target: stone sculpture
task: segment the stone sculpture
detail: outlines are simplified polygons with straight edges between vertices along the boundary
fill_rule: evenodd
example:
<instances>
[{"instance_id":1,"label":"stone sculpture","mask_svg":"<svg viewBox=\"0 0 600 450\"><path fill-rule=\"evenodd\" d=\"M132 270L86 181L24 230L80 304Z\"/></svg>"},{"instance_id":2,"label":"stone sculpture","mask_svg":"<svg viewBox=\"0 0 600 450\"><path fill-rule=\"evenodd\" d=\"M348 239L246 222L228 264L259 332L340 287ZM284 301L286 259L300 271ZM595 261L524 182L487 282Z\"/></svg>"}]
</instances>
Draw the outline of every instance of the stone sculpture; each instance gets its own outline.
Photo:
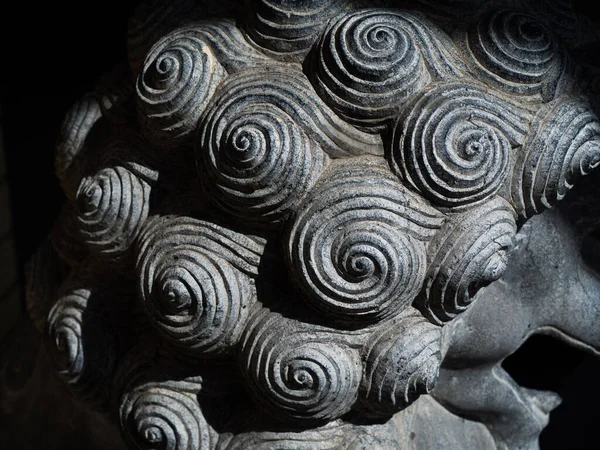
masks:
<instances>
[{"instance_id":1,"label":"stone sculpture","mask_svg":"<svg viewBox=\"0 0 600 450\"><path fill-rule=\"evenodd\" d=\"M68 112L57 147L56 172L69 199L49 239L29 264L27 308L60 379L79 402L121 430L127 448L210 449L285 448L423 448L535 448L556 396L522 389L498 365L532 333L549 330L597 352L598 279L564 279L564 295L578 298L588 320L571 320L565 311L548 318L538 293L526 296L517 280L532 268L519 255L529 251L541 266L564 255L566 271L579 271L576 224L593 213L568 219L563 209L539 214L556 205L579 180L600 164L600 126L590 90L590 70L571 58L569 48L599 37L560 0L548 2L569 15L532 2L408 2L247 0L241 16L236 2L150 1L141 5L130 23L128 66L118 66ZM473 336L493 323L511 330L507 337L494 330ZM561 311L574 307L557 301L551 305ZM552 242L535 233L554 233Z\"/></svg>"}]
</instances>

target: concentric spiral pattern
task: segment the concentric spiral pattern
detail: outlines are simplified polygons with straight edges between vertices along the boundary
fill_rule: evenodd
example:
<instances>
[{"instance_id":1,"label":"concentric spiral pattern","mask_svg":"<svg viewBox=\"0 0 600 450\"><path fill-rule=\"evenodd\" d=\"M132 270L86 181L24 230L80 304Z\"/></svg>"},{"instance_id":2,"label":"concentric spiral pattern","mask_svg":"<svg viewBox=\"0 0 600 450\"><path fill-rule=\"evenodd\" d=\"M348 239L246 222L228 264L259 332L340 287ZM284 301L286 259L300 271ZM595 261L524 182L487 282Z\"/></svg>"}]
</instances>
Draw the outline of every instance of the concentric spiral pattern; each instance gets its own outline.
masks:
<instances>
[{"instance_id":1,"label":"concentric spiral pattern","mask_svg":"<svg viewBox=\"0 0 600 450\"><path fill-rule=\"evenodd\" d=\"M205 40L186 30L179 30L165 36L151 49L146 58L142 70L137 79L136 92L140 124L145 135L150 139L160 141L162 145L173 146L181 144L195 127L199 118L218 85L227 74L205 41Z\"/></svg>"},{"instance_id":2,"label":"concentric spiral pattern","mask_svg":"<svg viewBox=\"0 0 600 450\"><path fill-rule=\"evenodd\" d=\"M254 285L248 274L257 271L261 250L260 245L246 237L212 224L185 217L169 217L151 220L140 235L137 259L137 270L143 303L152 322L170 341L186 350L201 354L223 354L232 350L245 326L250 308L255 300Z\"/></svg>"},{"instance_id":3,"label":"concentric spiral pattern","mask_svg":"<svg viewBox=\"0 0 600 450\"><path fill-rule=\"evenodd\" d=\"M315 53L315 70L311 72L311 77L316 90L326 103L346 120L353 124L368 127L381 125L396 113L410 95L417 92L430 82L431 78L419 49L420 42L414 35L413 24L400 13L394 12L385 13L380 10L363 10L345 15L331 26L324 34Z\"/></svg>"},{"instance_id":4,"label":"concentric spiral pattern","mask_svg":"<svg viewBox=\"0 0 600 450\"><path fill-rule=\"evenodd\" d=\"M502 198L497 197L481 205L452 217L432 241L428 250L428 269L427 278L423 290L416 299L415 306L432 321L441 325L467 309L479 289L500 278L506 269L508 255L514 245L516 232L515 215L513 208Z\"/></svg>"},{"instance_id":5,"label":"concentric spiral pattern","mask_svg":"<svg viewBox=\"0 0 600 450\"><path fill-rule=\"evenodd\" d=\"M515 165L512 187L512 198L520 215L526 217L543 211L562 199L578 177L585 175L600 164L600 123L588 104L579 98L565 96L541 108L532 125L531 130Z\"/></svg>"},{"instance_id":6,"label":"concentric spiral pattern","mask_svg":"<svg viewBox=\"0 0 600 450\"><path fill-rule=\"evenodd\" d=\"M545 101L550 100L563 91L566 80L560 80L565 76L568 69L568 61L549 30L532 16L522 13L507 11L498 11L486 17L478 23L476 27L467 33L467 54L471 60L474 68L481 77L495 87L520 96L540 96Z\"/></svg>"},{"instance_id":7,"label":"concentric spiral pattern","mask_svg":"<svg viewBox=\"0 0 600 450\"><path fill-rule=\"evenodd\" d=\"M390 156L392 169L434 204L445 206L455 206L474 202L488 197L497 191L505 181L511 165L511 144L522 143L527 129L528 113L491 93L484 87L457 82L438 86L418 97L403 113L395 126Z\"/></svg>"},{"instance_id":8,"label":"concentric spiral pattern","mask_svg":"<svg viewBox=\"0 0 600 450\"><path fill-rule=\"evenodd\" d=\"M228 103L229 108L216 110L202 125L202 141L197 152L198 166L202 174L200 178L213 199L225 210L244 219L267 225L287 218L314 183L327 164L328 158L317 143L310 139L294 121L283 111L266 104L250 105L243 103Z\"/></svg>"},{"instance_id":9,"label":"concentric spiral pattern","mask_svg":"<svg viewBox=\"0 0 600 450\"><path fill-rule=\"evenodd\" d=\"M339 342L335 342L335 334L314 330L309 326L286 319L263 308L253 316L244 334L241 355L245 378L257 403L268 413L278 419L286 420L297 424L301 421L306 424L322 423L339 417L348 411L356 400L360 381L361 369L358 353Z\"/></svg>"},{"instance_id":10,"label":"concentric spiral pattern","mask_svg":"<svg viewBox=\"0 0 600 450\"><path fill-rule=\"evenodd\" d=\"M128 29L128 59L108 72L66 116L56 149L56 171L68 200L46 243L28 266L27 308L64 383L83 401L103 413L117 408L127 447L158 450L319 449L400 448L424 442L412 437L416 416L437 419L445 410L426 398L407 408L436 384L442 352L453 348L451 332L441 347L442 326L467 310L482 288L503 275L519 224L561 200L578 178L600 165L600 122L593 112L595 69L568 56L552 33L557 31L580 46L600 33L576 15L566 0L510 2L522 12L505 11L499 0L429 0L396 3L391 0L142 0Z\"/></svg>"},{"instance_id":11,"label":"concentric spiral pattern","mask_svg":"<svg viewBox=\"0 0 600 450\"><path fill-rule=\"evenodd\" d=\"M427 321L416 309L409 307L390 322L384 322L370 337L365 346L365 373L361 385L361 399L372 414L384 416L393 414L413 403L420 395L429 393L433 388L437 379L441 362L441 329Z\"/></svg>"},{"instance_id":12,"label":"concentric spiral pattern","mask_svg":"<svg viewBox=\"0 0 600 450\"><path fill-rule=\"evenodd\" d=\"M205 117L202 119L200 143L208 142L205 135L208 130L206 124L223 115L223 111L235 111L244 108L250 109L260 105L268 105L274 115L276 110L280 110L295 121L310 138L317 142L325 152L334 157L369 154L383 154L383 145L380 137L361 132L342 120L315 95L309 82L301 72L290 67L270 67L264 71L251 70L237 73L229 77L221 86Z\"/></svg>"},{"instance_id":13,"label":"concentric spiral pattern","mask_svg":"<svg viewBox=\"0 0 600 450\"><path fill-rule=\"evenodd\" d=\"M47 332L50 353L59 376L81 399L98 407L105 406L110 396L111 381L119 354L118 336L114 326L101 311L100 300L103 296L102 287L96 286L82 287L86 283L79 279L81 274L73 274L61 288L62 294L49 312L47 322Z\"/></svg>"},{"instance_id":14,"label":"concentric spiral pattern","mask_svg":"<svg viewBox=\"0 0 600 450\"><path fill-rule=\"evenodd\" d=\"M313 44L329 19L339 12L346 4L347 0L306 0L301 2L286 0L247 0L248 16L247 25L249 37L261 47L273 53L272 56L287 59L301 59Z\"/></svg>"},{"instance_id":15,"label":"concentric spiral pattern","mask_svg":"<svg viewBox=\"0 0 600 450\"><path fill-rule=\"evenodd\" d=\"M197 400L197 396L201 387L199 381L189 380L176 381L142 383L127 391L121 399L119 412L122 430L127 440L136 448L142 449L191 450L208 450L213 449L216 443L215 433L205 420Z\"/></svg>"},{"instance_id":16,"label":"concentric spiral pattern","mask_svg":"<svg viewBox=\"0 0 600 450\"><path fill-rule=\"evenodd\" d=\"M326 314L349 320L378 320L408 306L420 289L425 275L425 243L441 225L442 217L437 211L401 185L386 168L377 163L360 165L340 161L316 186L301 206L289 232L287 247L287 260L291 275L305 298L311 305Z\"/></svg>"},{"instance_id":17,"label":"concentric spiral pattern","mask_svg":"<svg viewBox=\"0 0 600 450\"><path fill-rule=\"evenodd\" d=\"M148 183L123 167L119 166L101 169L93 175L82 179L77 192L78 215L77 220L80 236L91 251L112 258L119 258L123 257L133 242L148 214L149 207L150 187Z\"/></svg>"}]
</instances>

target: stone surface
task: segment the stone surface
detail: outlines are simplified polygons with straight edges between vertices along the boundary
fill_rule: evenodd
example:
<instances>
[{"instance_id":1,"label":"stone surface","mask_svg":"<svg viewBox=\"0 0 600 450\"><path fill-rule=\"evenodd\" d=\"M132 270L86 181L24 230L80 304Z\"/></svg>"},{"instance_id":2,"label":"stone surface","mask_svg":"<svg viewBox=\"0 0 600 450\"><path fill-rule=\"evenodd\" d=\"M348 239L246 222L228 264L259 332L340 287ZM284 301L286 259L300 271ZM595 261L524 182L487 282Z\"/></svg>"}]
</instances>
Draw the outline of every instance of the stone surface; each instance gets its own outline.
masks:
<instances>
[{"instance_id":1,"label":"stone surface","mask_svg":"<svg viewBox=\"0 0 600 450\"><path fill-rule=\"evenodd\" d=\"M571 55L573 48L597 38L564 2L439 2L248 0L240 10L233 2L147 1L135 10L128 36L129 61L110 72L69 111L60 130L55 159L57 176L68 198L53 231L28 265L27 308L29 317L15 333L39 355L37 361L27 361L35 384L50 364L58 377L38 390L3 383L5 408L22 407L23 402L64 402L67 423L106 428L106 435L88 434L93 445L178 449L295 448L533 449L558 399L555 394L521 388L500 366L533 333L550 333L597 354L600 287L593 268L581 264L581 242L595 256L591 238L599 223L596 175L583 178L600 164L600 126L597 99L590 94L591 72ZM575 184L577 193L555 208Z\"/></svg>"}]
</instances>

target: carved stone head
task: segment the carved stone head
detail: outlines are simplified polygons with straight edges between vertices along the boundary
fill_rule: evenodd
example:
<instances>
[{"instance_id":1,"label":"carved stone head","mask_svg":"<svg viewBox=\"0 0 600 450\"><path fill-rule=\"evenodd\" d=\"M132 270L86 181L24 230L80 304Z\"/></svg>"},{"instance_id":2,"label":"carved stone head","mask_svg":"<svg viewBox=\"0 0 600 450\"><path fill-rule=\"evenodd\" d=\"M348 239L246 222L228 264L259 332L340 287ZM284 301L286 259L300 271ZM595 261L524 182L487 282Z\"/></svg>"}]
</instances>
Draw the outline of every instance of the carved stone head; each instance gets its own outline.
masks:
<instances>
[{"instance_id":1,"label":"carved stone head","mask_svg":"<svg viewBox=\"0 0 600 450\"><path fill-rule=\"evenodd\" d=\"M28 311L43 334L59 376L86 407L107 414L121 429L129 448L204 449L291 448L411 448L415 424L436 419L446 431L417 448L469 448L470 443L449 440L453 432L474 435L478 448L533 448L556 398L523 390L498 366L533 331L552 326L565 335L582 328L581 343L594 341L581 322L564 325L569 313L554 311L553 321L533 312L547 308L535 294L527 305L518 280L536 278L536 271L519 259L525 242L537 242L536 231L559 227L564 237L574 228L558 211L527 220L558 203L578 180L600 164L600 126L589 91L590 71L571 57L569 49L594 38L576 15L528 2L447 1L381 2L334 0L249 0L244 3L176 1L143 3L132 19L128 38L129 62L101 78L96 89L71 108L63 124L56 154L56 172L69 199L49 240L30 264ZM584 300L585 305L600 301L593 278ZM543 255L551 241L542 239L531 248ZM562 255L559 238L548 258ZM584 296L573 281L565 291Z\"/></svg>"}]
</instances>

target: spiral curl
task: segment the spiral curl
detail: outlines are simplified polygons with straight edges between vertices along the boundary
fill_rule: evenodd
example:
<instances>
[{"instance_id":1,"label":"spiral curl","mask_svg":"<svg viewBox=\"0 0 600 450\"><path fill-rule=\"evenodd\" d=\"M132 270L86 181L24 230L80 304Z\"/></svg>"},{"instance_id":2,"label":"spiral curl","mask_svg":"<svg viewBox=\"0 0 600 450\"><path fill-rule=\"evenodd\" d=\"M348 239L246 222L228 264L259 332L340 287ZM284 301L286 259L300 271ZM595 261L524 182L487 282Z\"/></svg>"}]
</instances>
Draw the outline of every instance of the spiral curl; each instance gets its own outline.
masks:
<instances>
[{"instance_id":1,"label":"spiral curl","mask_svg":"<svg viewBox=\"0 0 600 450\"><path fill-rule=\"evenodd\" d=\"M385 167L374 164L357 164L353 161L340 161L320 182L301 206L287 237L287 262L290 273L307 302L324 313L348 320L360 319L366 321L379 320L408 306L420 289L425 273L425 244L442 224L443 216L438 212L402 186Z\"/></svg>"},{"instance_id":2,"label":"spiral curl","mask_svg":"<svg viewBox=\"0 0 600 450\"><path fill-rule=\"evenodd\" d=\"M93 175L82 179L77 192L78 215L76 220L79 233L90 251L112 259L120 259L125 256L132 244L148 215L150 194L151 189L149 184L143 179L124 167L118 166L101 169Z\"/></svg>"},{"instance_id":3,"label":"spiral curl","mask_svg":"<svg viewBox=\"0 0 600 450\"><path fill-rule=\"evenodd\" d=\"M247 28L249 37L274 58L290 60L301 60L313 44L330 19L345 7L347 0L309 0L301 2L294 2L287 0L247 0L246 5L248 13Z\"/></svg>"},{"instance_id":4,"label":"spiral curl","mask_svg":"<svg viewBox=\"0 0 600 450\"><path fill-rule=\"evenodd\" d=\"M478 85L457 82L440 85L419 96L403 113L394 127L391 150L389 156L392 169L425 197L437 205L452 207L472 203L490 196L499 190L505 181L511 166L511 146L523 143L531 112L518 107L495 95L485 88Z\"/></svg>"},{"instance_id":5,"label":"spiral curl","mask_svg":"<svg viewBox=\"0 0 600 450\"><path fill-rule=\"evenodd\" d=\"M541 108L532 125L531 130L515 164L512 187L512 199L520 216L529 217L551 207L562 199L578 178L587 174L600 164L600 122L588 104L580 98L572 97L563 97Z\"/></svg>"},{"instance_id":6,"label":"spiral curl","mask_svg":"<svg viewBox=\"0 0 600 450\"><path fill-rule=\"evenodd\" d=\"M451 320L468 308L479 289L500 278L506 269L508 256L514 245L516 232L515 214L511 205L500 197L496 197L472 209L456 215L446 223L430 244L427 261L429 269L423 289L415 301L415 306L433 322L440 325Z\"/></svg>"},{"instance_id":7,"label":"spiral curl","mask_svg":"<svg viewBox=\"0 0 600 450\"><path fill-rule=\"evenodd\" d=\"M244 377L258 405L274 417L294 423L319 424L335 419L348 412L356 400L360 381L361 369L358 354L343 343L334 341L336 336L287 319L263 309L253 316L244 334L241 355Z\"/></svg>"},{"instance_id":8,"label":"spiral curl","mask_svg":"<svg viewBox=\"0 0 600 450\"><path fill-rule=\"evenodd\" d=\"M202 126L202 135L204 139L198 151L200 178L212 197L223 209L241 218L268 226L286 219L314 184L327 163L328 157L316 143L306 135L287 113L267 105L249 105L243 104L229 104L232 108L216 110Z\"/></svg>"},{"instance_id":9,"label":"spiral curl","mask_svg":"<svg viewBox=\"0 0 600 450\"><path fill-rule=\"evenodd\" d=\"M438 377L441 360L441 328L430 323L416 309L409 307L391 321L383 323L373 332L365 346L365 370L361 385L361 402L371 414L381 416L392 415L413 403L420 395L427 394L432 390Z\"/></svg>"},{"instance_id":10,"label":"spiral curl","mask_svg":"<svg viewBox=\"0 0 600 450\"><path fill-rule=\"evenodd\" d=\"M140 124L144 133L148 139L159 141L163 145L174 147L185 142L195 128L198 120L216 89L226 75L225 70L218 61L204 39L185 29L175 31L167 35L157 42L147 55L141 72L138 76L136 84L136 94Z\"/></svg>"},{"instance_id":11,"label":"spiral curl","mask_svg":"<svg viewBox=\"0 0 600 450\"><path fill-rule=\"evenodd\" d=\"M566 56L549 30L532 16L526 14L504 10L495 12L483 18L476 27L468 32L466 37L467 55L477 73L493 86L522 98L537 96L546 101L553 99L564 90L568 82L568 73L570 65Z\"/></svg>"},{"instance_id":12,"label":"spiral curl","mask_svg":"<svg viewBox=\"0 0 600 450\"><path fill-rule=\"evenodd\" d=\"M102 301L111 294L106 291L106 287L81 282L79 273L74 273L61 288L61 294L48 313L46 332L49 344L49 350L60 379L72 389L76 395L84 401L102 409L110 399L111 381L120 352L120 345L114 324L102 309Z\"/></svg>"},{"instance_id":13,"label":"spiral curl","mask_svg":"<svg viewBox=\"0 0 600 450\"><path fill-rule=\"evenodd\" d=\"M136 268L142 301L152 323L170 341L188 351L204 355L217 355L231 352L247 322L249 309L255 301L254 285L248 272L257 273L262 247L245 236L209 223L183 217L168 217L163 219L151 219L140 235Z\"/></svg>"},{"instance_id":14,"label":"spiral curl","mask_svg":"<svg viewBox=\"0 0 600 450\"><path fill-rule=\"evenodd\" d=\"M290 67L278 66L259 71L255 70L244 71L231 75L221 86L200 124L199 142L201 146L210 141L207 135L211 128L206 125L217 120L226 111L250 110L258 105L262 108L268 107L273 115L277 110L292 118L297 125L329 155L333 157L342 157L367 154L383 155L383 145L380 137L361 132L341 119L314 93L310 84L304 75L299 71ZM199 151L207 151L202 147Z\"/></svg>"},{"instance_id":15,"label":"spiral curl","mask_svg":"<svg viewBox=\"0 0 600 450\"><path fill-rule=\"evenodd\" d=\"M197 395L201 388L200 383L192 378L180 381L152 382L140 383L127 391L121 398L119 412L121 427L126 440L139 449L196 450L209 450L214 448L217 439L216 433L205 420L197 400Z\"/></svg>"},{"instance_id":16,"label":"spiral curl","mask_svg":"<svg viewBox=\"0 0 600 450\"><path fill-rule=\"evenodd\" d=\"M336 22L325 32L316 49L314 65L315 70L311 71L311 79L316 90L326 103L346 120L356 125L368 128L381 126L398 111L410 95L420 90L431 81L410 22L406 21L401 13L376 10L363 10L345 15Z\"/></svg>"}]
</instances>

